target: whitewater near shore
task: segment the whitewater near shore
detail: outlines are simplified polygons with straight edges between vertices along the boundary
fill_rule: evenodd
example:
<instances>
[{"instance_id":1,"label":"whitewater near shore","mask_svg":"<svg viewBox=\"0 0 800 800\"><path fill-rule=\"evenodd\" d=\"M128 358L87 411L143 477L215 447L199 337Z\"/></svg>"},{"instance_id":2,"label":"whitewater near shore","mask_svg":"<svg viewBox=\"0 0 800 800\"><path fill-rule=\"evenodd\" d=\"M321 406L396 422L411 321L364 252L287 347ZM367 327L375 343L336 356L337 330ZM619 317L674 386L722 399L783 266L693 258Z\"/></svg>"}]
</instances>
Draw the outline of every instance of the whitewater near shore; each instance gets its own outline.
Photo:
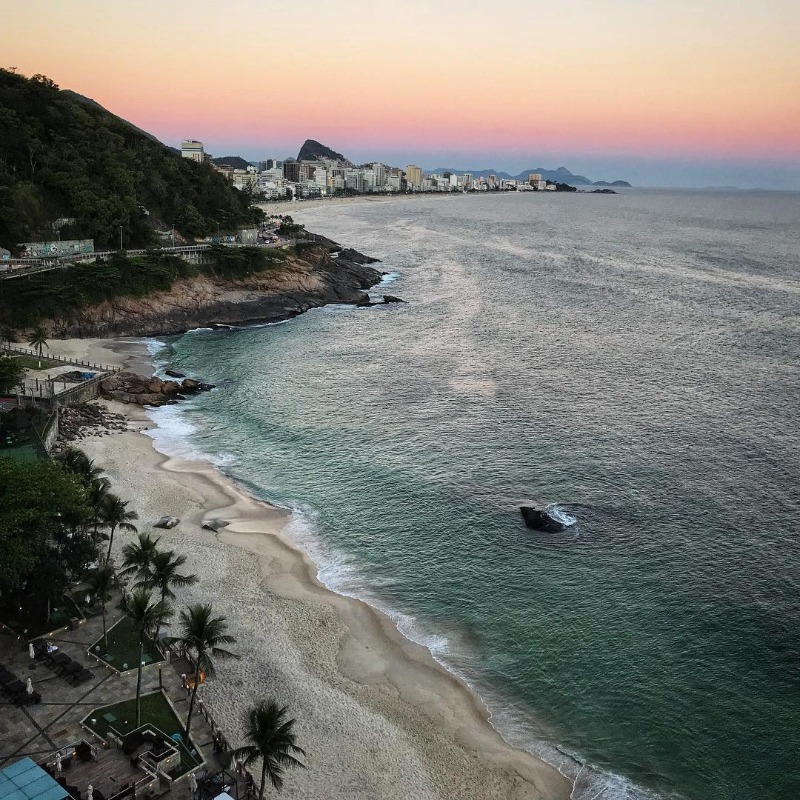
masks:
<instances>
[{"instance_id":1,"label":"whitewater near shore","mask_svg":"<svg viewBox=\"0 0 800 800\"><path fill-rule=\"evenodd\" d=\"M428 650L402 636L391 619L361 601L333 593L316 580L316 566L295 546L286 530L291 513L253 499L209 463L168 457L156 451L145 431L155 425L140 408L109 404L129 417L129 432L87 437L79 444L110 477L114 490L138 512L142 531L166 513L181 518L179 526L162 534L162 545L187 555L187 569L199 577L198 585L179 591L178 607L194 602L213 603L215 613L226 616L242 660L223 662L204 690L205 702L232 742L240 745L244 711L261 698L276 698L297 719L298 741L308 753L307 768L287 775L284 797L377 800L404 797L426 800L458 798L509 798L515 800L568 800L572 784L553 768L528 753L509 746L488 722L488 713L478 697L434 660ZM54 354L92 354L92 359L148 372L145 346L132 341L73 340L51 343ZM217 518L230 523L218 533L201 529L202 521ZM128 538L118 535L115 541L116 557Z\"/></svg>"}]
</instances>

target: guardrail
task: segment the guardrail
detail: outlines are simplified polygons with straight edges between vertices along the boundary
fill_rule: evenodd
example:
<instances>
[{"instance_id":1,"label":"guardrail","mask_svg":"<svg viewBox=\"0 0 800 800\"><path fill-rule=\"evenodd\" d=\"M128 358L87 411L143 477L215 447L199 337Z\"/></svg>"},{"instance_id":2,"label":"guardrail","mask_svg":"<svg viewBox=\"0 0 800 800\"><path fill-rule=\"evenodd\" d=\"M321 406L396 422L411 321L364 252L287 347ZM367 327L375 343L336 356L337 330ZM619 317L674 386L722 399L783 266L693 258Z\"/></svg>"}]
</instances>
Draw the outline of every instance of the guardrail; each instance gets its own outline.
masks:
<instances>
[{"instance_id":1,"label":"guardrail","mask_svg":"<svg viewBox=\"0 0 800 800\"><path fill-rule=\"evenodd\" d=\"M54 361L65 364L88 368L109 373L122 371L120 367L114 367L66 357L53 355L43 355L40 357L38 351L26 348L18 347L9 344L5 344L0 349L7 352L20 354L47 361Z\"/></svg>"},{"instance_id":2,"label":"guardrail","mask_svg":"<svg viewBox=\"0 0 800 800\"><path fill-rule=\"evenodd\" d=\"M33 274L37 272L63 269L80 262L91 262L99 258L104 258L120 252L119 250L108 250L89 253L71 254L60 256L46 256L34 258L13 258L0 261L0 279L26 274ZM222 242L170 247L155 248L156 252L180 255L196 254L208 249L214 244L235 248L248 247L262 247L273 248L286 246L294 243L294 240L282 240L277 242L265 243L234 243ZM141 248L122 251L129 256L139 256L152 251Z\"/></svg>"}]
</instances>

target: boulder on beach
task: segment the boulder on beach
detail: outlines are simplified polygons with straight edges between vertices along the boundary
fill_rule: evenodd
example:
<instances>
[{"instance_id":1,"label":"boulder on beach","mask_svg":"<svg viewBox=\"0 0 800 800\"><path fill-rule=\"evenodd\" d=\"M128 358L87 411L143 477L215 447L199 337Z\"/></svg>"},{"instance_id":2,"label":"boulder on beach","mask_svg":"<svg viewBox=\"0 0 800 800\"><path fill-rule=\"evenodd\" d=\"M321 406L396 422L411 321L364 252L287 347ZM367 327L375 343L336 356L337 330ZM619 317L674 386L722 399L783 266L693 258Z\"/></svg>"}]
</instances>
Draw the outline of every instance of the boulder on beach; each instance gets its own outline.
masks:
<instances>
[{"instance_id":1,"label":"boulder on beach","mask_svg":"<svg viewBox=\"0 0 800 800\"><path fill-rule=\"evenodd\" d=\"M405 303L408 302L396 296L387 294L383 296L383 303Z\"/></svg>"},{"instance_id":2,"label":"boulder on beach","mask_svg":"<svg viewBox=\"0 0 800 800\"><path fill-rule=\"evenodd\" d=\"M173 528L179 524L180 519L175 517L169 516L165 516L160 518L160 519L153 523L153 527L163 529L169 529Z\"/></svg>"},{"instance_id":3,"label":"boulder on beach","mask_svg":"<svg viewBox=\"0 0 800 800\"><path fill-rule=\"evenodd\" d=\"M530 505L524 505L519 508L526 526L530 529L553 533L562 531L570 527L570 523L564 521L550 511L546 508L540 508Z\"/></svg>"},{"instance_id":4,"label":"boulder on beach","mask_svg":"<svg viewBox=\"0 0 800 800\"><path fill-rule=\"evenodd\" d=\"M229 523L226 521L218 519L210 519L212 520L207 520L202 523L202 528L216 532L222 528L227 527Z\"/></svg>"}]
</instances>

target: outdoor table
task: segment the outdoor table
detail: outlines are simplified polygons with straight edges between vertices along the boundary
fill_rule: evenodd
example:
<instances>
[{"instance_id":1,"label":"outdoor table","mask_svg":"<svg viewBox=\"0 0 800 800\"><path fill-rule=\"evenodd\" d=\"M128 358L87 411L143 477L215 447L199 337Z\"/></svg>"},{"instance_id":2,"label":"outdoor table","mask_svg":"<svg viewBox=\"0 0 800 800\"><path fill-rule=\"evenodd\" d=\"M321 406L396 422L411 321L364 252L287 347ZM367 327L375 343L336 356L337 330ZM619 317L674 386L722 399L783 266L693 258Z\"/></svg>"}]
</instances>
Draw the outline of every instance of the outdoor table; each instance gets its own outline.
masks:
<instances>
[{"instance_id":1,"label":"outdoor table","mask_svg":"<svg viewBox=\"0 0 800 800\"><path fill-rule=\"evenodd\" d=\"M80 663L75 661L71 661L71 662L65 665L65 671L69 674L80 672L84 668Z\"/></svg>"},{"instance_id":2,"label":"outdoor table","mask_svg":"<svg viewBox=\"0 0 800 800\"><path fill-rule=\"evenodd\" d=\"M51 659L53 663L59 666L64 666L73 660L65 653L60 652L53 655Z\"/></svg>"},{"instance_id":3,"label":"outdoor table","mask_svg":"<svg viewBox=\"0 0 800 800\"><path fill-rule=\"evenodd\" d=\"M7 684L7 690L13 694L17 694L21 692L25 692L26 688L26 684L17 678L13 683Z\"/></svg>"},{"instance_id":4,"label":"outdoor table","mask_svg":"<svg viewBox=\"0 0 800 800\"><path fill-rule=\"evenodd\" d=\"M16 676L9 671L3 668L4 669L0 669L0 685L6 685L16 680Z\"/></svg>"}]
</instances>

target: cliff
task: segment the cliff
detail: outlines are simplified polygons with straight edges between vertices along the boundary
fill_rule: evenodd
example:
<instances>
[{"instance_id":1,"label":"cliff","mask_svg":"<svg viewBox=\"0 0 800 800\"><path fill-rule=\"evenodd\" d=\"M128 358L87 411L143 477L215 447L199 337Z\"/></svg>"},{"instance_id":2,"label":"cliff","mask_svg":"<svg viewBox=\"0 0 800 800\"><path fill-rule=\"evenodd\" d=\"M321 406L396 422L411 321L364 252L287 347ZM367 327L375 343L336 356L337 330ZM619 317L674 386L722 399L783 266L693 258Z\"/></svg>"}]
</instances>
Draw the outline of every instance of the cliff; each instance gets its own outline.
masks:
<instances>
[{"instance_id":1,"label":"cliff","mask_svg":"<svg viewBox=\"0 0 800 800\"><path fill-rule=\"evenodd\" d=\"M239 325L288 319L311 308L331 303L363 303L367 297L364 290L380 281L381 273L368 265L376 260L351 250L331 251L331 245L323 244L305 245L301 254L290 254L279 268L232 280L206 275L177 280L168 291L159 291L140 298L120 297L77 311L69 318L51 322L44 327L58 330L58 335L64 338L169 335L212 325Z\"/></svg>"}]
</instances>

